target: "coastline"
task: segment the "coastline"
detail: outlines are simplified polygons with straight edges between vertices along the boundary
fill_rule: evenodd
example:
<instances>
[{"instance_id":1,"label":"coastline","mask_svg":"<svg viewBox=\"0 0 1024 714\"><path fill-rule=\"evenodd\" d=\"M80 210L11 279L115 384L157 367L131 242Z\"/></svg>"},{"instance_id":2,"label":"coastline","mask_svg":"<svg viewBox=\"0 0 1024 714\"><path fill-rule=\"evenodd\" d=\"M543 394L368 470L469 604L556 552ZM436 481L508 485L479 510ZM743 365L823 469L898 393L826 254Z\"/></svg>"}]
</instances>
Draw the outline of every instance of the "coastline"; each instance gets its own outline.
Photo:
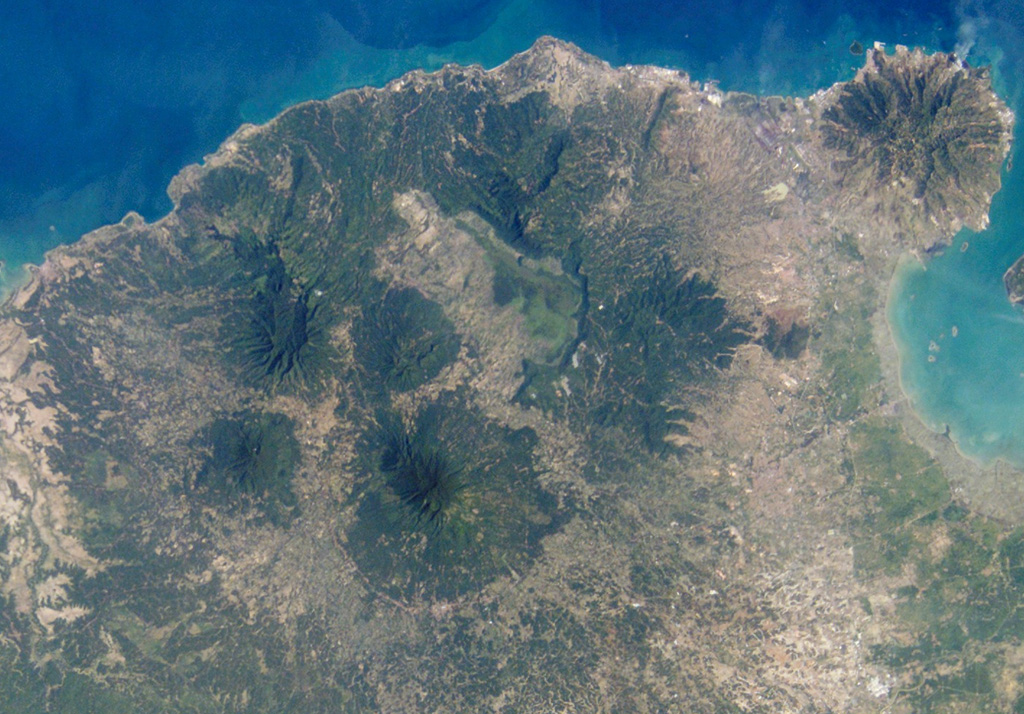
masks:
<instances>
[{"instance_id":1,"label":"coastline","mask_svg":"<svg viewBox=\"0 0 1024 714\"><path fill-rule=\"evenodd\" d=\"M407 225L359 236L328 228L352 205L367 210L359 184L328 211L292 211L302 198L287 143L299 135L319 149L302 156L331 157L343 121L294 122L325 108L342 115L347 103L336 97L261 126L244 125L204 162L182 170L172 187L176 210L149 225L136 213L52 252L8 305L15 345L9 391L20 406L8 437L36 455L86 424L95 425L96 442L71 439L52 473L26 468L24 493L37 493L32 482L98 484L70 506L88 507L93 493L132 519L109 524L121 539L144 542L135 564L200 627L224 622L208 603L244 603L250 623L265 615L304 633L305 614L326 611L324 630L301 640L238 623L238 651L322 650L328 676L307 686L333 692L334 674L373 659L387 670L359 669L371 710L416 710L372 693L403 689L429 659L432 683L463 682L464 663L446 645L453 626L467 625L465 651L486 666L494 649L484 622L512 635L497 654L512 663L539 661L555 672L571 672L584 651L599 674L662 650L661 622L679 654L650 686L663 689L691 681L695 656L744 664L754 681L726 672L715 679L752 708L775 683L825 707L874 711L889 685L902 687L906 672L864 654L909 629L891 609L893 578L861 569L861 535L886 537L896 527L920 530L915 479L904 479L912 513L874 503L924 462L940 499L947 500L946 477L967 485L963 460L946 453L941 473L923 453L930 437L902 405L899 365L885 310L894 267L914 255L902 228L920 226L859 214L860 201L822 180L823 195L802 194L785 146L806 163L804 182L830 175L832 154L817 142L812 110L679 84L680 122L665 122L658 94L678 75L574 60L574 50L555 47L551 57L530 57L491 76L476 68L407 75L407 94L466 75L497 85L489 109L539 84L567 117L580 100L571 87L586 83L585 109L619 97L621 108L584 127L600 138L624 125L624 138L650 137L678 167L623 195L604 161L559 166L572 186L609 176L599 197L581 205L561 195L538 216L626 217L674 235L678 219L722 217L686 246L635 239L616 255L624 232L612 220L579 240L587 299L597 305L590 344L551 377L557 412L509 402L527 342L516 312L498 312L484 246L433 204L398 216ZM355 530L377 502L365 472L385 470L372 423L386 419L491 426L457 445L506 460L505 427L522 436L523 473L578 510L562 531L545 536L542 555L481 579L459 560L447 572L476 578L482 597L415 587L420 559L409 550L376 550L389 541ZM673 248L703 270L720 269L722 286L783 320L827 324L832 333L784 358L751 340L706 359L708 380L683 382L694 391L656 390L661 372L634 371L640 338L672 355L691 353L680 369L702 354L674 336L723 331L718 318L672 323L673 316L710 297L645 280ZM288 420L304 469L286 474L302 513L289 529L260 521L261 501L240 516L179 479L217 449L210 426L256 413ZM384 372L360 353L366 326L398 341L410 335L375 318L391 287L417 291L434 303L467 346L415 389L365 396ZM601 419L622 397L669 406L663 440L694 451L644 456L631 425ZM712 213L696 199L685 215L661 213L680 199L675 176L721 156L728 173L706 174L733 212ZM225 200L203 181L217 166L247 167L288 198L276 203L270 190ZM254 329L288 338L255 341L258 352L309 365L316 379L291 392L275 371L246 369ZM24 614L52 624L46 562L24 565ZM341 253L353 240L373 268L352 264L322 279L294 256ZM557 650L531 613L568 602ZM322 175L303 200L346 187L346 163ZM606 637L635 621L593 619L591 612L620 612L652 622L630 638ZM549 684L527 669L499 695L510 700ZM621 313L641 323L677 326L620 337L614 331ZM167 574L184 562L209 589L185 591ZM398 660L413 630L423 633L422 661ZM340 307L336 317L317 314L321 285ZM118 633L124 622L98 608L93 621ZM879 457L865 457L865 435L881 433ZM467 708L437 688L437 709ZM382 205L405 188L397 179L380 190ZM480 185L484 170L466 161L467 184ZM1002 486L993 505L1024 502ZM498 700L490 694L470 692L475 709ZM373 279L381 285L353 295L348 286ZM244 683L232 661L225 690ZM731 231L729 220L752 219L750 231ZM427 189L448 176L439 171L421 179ZM546 285L544 276L526 277L523 290ZM625 417L661 428L641 410ZM917 555L893 564L909 575ZM910 462L890 458L889 448L914 455ZM953 491L980 512L973 492ZM220 282L222 275L248 277L244 285ZM407 96L406 110L434 106ZM171 628L143 609L139 620ZM481 153L493 145L479 139L466 143ZM870 234L861 246L844 228ZM383 576L373 558L390 552ZM186 656L210 641L184 642ZM877 692L863 692L866 677L880 683ZM723 154L701 155L696 148L713 145ZM481 105L471 93L463 117ZM109 454L110 434L126 445ZM863 531L872 513L887 519ZM19 504L22 521L36 512Z\"/></svg>"},{"instance_id":2,"label":"coastline","mask_svg":"<svg viewBox=\"0 0 1024 714\"><path fill-rule=\"evenodd\" d=\"M886 406L892 416L897 418L911 440L922 447L937 461L951 483L954 495L986 515L1005 521L1018 522L1024 518L1024 469L1000 457L985 461L964 452L947 425L934 429L916 409L913 396L906 388L902 376L902 360L890 316L893 293L899 286L900 272L913 262L926 267L928 263L913 253L905 253L898 257L886 282L885 296L873 320L873 334L882 374L883 389L889 399Z\"/></svg>"},{"instance_id":3,"label":"coastline","mask_svg":"<svg viewBox=\"0 0 1024 714\"><path fill-rule=\"evenodd\" d=\"M32 263L23 263L12 269L9 265L3 265L0 269L0 306L4 305L26 285L30 283L33 279L33 270L39 267Z\"/></svg>"}]
</instances>

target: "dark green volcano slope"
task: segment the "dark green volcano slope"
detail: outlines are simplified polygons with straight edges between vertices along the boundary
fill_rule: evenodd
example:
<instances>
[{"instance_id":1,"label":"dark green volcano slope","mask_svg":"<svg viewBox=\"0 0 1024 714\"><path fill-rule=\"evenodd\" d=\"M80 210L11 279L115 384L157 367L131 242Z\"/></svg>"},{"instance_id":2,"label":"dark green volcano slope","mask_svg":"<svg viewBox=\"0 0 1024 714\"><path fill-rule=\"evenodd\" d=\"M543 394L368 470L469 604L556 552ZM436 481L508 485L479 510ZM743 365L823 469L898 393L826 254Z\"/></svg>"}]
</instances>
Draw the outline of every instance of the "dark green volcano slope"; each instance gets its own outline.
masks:
<instances>
[{"instance_id":1,"label":"dark green volcano slope","mask_svg":"<svg viewBox=\"0 0 1024 714\"><path fill-rule=\"evenodd\" d=\"M479 592L493 579L525 571L540 551L542 536L556 532L568 511L539 486L532 453L538 438L530 429L511 430L500 426L454 399L426 405L409 428L393 415L386 415L365 437L365 470L357 484L356 520L345 535L350 551L370 586L402 599L452 599Z\"/></svg>"},{"instance_id":2,"label":"dark green volcano slope","mask_svg":"<svg viewBox=\"0 0 1024 714\"><path fill-rule=\"evenodd\" d=\"M904 231L983 217L1008 137L1008 117L981 75L940 56L873 54L857 79L806 100L725 94L667 69L611 66L549 37L495 70L452 66L291 108L264 126L245 126L170 185L175 210L153 225L134 215L52 252L0 313L0 710L219 713L892 711L937 687L964 711L1020 709L1019 532L964 514L942 472L896 423L902 405L879 379L871 317ZM949 591L953 553L970 545L973 570ZM993 604L983 617L963 603ZM846 378L848 362L872 367Z\"/></svg>"}]
</instances>

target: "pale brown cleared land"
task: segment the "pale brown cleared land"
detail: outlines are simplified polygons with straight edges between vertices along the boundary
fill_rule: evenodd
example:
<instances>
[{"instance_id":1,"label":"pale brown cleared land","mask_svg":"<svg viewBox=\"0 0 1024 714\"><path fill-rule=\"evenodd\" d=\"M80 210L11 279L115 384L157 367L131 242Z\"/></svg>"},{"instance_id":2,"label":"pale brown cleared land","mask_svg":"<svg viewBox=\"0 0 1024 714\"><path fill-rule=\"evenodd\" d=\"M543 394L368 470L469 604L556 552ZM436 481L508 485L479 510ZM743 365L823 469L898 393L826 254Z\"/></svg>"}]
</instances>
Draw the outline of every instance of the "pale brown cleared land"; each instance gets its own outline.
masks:
<instances>
[{"instance_id":1,"label":"pale brown cleared land","mask_svg":"<svg viewBox=\"0 0 1024 714\"><path fill-rule=\"evenodd\" d=\"M243 127L200 166L187 167L169 189L177 208L154 225L133 216L54 251L6 306L0 331L0 410L3 432L4 657L41 668L58 681L168 702L171 711L606 712L1009 711L1022 693L1016 512L994 478L971 469L916 425L897 384L882 308L898 258L948 240L961 225L983 226L1008 145L1013 118L980 72L943 55L871 51L856 79L806 98L756 98L700 86L678 71L611 66L549 37L494 71L452 66L293 108L263 127ZM984 607L1004 618L998 627L970 619ZM233 446L219 451L212 434L227 434Z\"/></svg>"}]
</instances>

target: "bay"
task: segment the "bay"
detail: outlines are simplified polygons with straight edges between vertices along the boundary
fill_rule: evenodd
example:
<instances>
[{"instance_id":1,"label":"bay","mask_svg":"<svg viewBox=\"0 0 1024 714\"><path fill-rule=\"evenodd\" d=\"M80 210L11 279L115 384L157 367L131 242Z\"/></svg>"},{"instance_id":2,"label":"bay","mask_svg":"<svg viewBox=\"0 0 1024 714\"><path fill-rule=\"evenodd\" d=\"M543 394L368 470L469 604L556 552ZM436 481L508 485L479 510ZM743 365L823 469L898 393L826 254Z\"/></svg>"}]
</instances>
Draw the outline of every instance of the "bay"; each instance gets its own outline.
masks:
<instances>
[{"instance_id":1,"label":"bay","mask_svg":"<svg viewBox=\"0 0 1024 714\"><path fill-rule=\"evenodd\" d=\"M293 103L364 85L379 86L412 68L435 70L448 61L495 66L545 33L563 37L615 64L646 63L680 68L699 81L717 80L724 89L766 93L805 94L851 76L863 60L847 50L853 40L867 45L876 40L972 53L972 59L994 62L999 90L1019 106L1020 8L1008 0L961 4L870 2L851 11L841 2L726 0L687 2L659 0L401 0L390 4L357 0L221 0L215 4L192 0L169 7L120 0L91 6L64 0L42 3L15 0L0 7L0 179L0 257L7 265L0 288L18 280L17 265L41 260L45 251L134 210L153 221L171 208L164 189L175 172L213 150L241 121L263 122ZM894 283L889 313L902 361L902 383L925 421L937 429L948 427L965 452L982 459L1007 458L1024 464L1024 317L1005 300L999 276L1024 248L1021 232L1024 180L1011 171L993 210L993 228L981 236L961 236L971 246L964 254L954 248L927 267L905 266Z\"/></svg>"}]
</instances>

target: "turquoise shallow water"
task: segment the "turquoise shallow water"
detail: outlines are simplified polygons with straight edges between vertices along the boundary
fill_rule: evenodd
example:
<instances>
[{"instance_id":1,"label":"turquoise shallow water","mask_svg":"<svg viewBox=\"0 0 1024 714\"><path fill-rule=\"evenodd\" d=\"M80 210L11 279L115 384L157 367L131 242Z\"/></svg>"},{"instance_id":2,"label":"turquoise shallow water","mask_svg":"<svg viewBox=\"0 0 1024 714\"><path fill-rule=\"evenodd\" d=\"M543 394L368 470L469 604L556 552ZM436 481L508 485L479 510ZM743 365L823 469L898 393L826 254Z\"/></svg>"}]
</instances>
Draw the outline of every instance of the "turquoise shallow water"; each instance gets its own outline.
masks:
<instances>
[{"instance_id":1,"label":"turquoise shallow water","mask_svg":"<svg viewBox=\"0 0 1024 714\"><path fill-rule=\"evenodd\" d=\"M888 316L900 358L901 383L921 419L936 432L947 429L963 454L985 464L999 458L1024 467L1024 310L1009 303L1002 281L1003 272L1024 250L1024 173L1019 169L1004 175L1004 186L993 202L991 228L979 234L963 230L949 250L924 265L912 260L897 270L889 297Z\"/></svg>"},{"instance_id":2,"label":"turquoise shallow water","mask_svg":"<svg viewBox=\"0 0 1024 714\"><path fill-rule=\"evenodd\" d=\"M872 0L852 6L839 0L361 0L184 0L172 7L122 0L86 5L69 0L11 0L0 5L0 258L9 266L0 276L0 293L16 278L21 262L39 262L47 250L135 210L152 221L171 208L163 190L174 173L212 150L242 121L263 122L293 102L328 96L349 87L381 84L413 68L435 69L450 61L495 66L545 33L561 36L615 64L648 63L685 69L697 80L719 79L723 88L764 93L805 94L851 76L862 60L846 50L852 40L922 45L933 50L967 49L999 61L1003 92L1018 106L1018 68L1024 67L1024 15L1019 0L933 1ZM984 460L1004 456L1024 465L1024 315L1006 302L999 278L1023 247L1024 169L1011 173L994 209L992 230L931 263L928 269L907 267L895 285L889 311L903 359L903 383L925 420L939 430L947 424L966 452Z\"/></svg>"},{"instance_id":3,"label":"turquoise shallow water","mask_svg":"<svg viewBox=\"0 0 1024 714\"><path fill-rule=\"evenodd\" d=\"M887 314L899 356L901 384L921 420L935 431L947 431L963 454L985 465L1000 459L1024 467L1024 310L1009 303L1002 280L1004 272L1024 251L1024 170L1019 167L1004 171L1002 189L993 199L990 228L978 234L964 229L947 251L923 264L910 260L898 270L891 285ZM1004 34L998 43L981 48L996 69L994 86L1016 112L1015 147L1021 136L1021 84L1018 77L1024 53L1017 34Z\"/></svg>"},{"instance_id":4,"label":"turquoise shallow water","mask_svg":"<svg viewBox=\"0 0 1024 714\"><path fill-rule=\"evenodd\" d=\"M935 431L947 431L963 454L985 465L1000 459L1024 468L1024 310L1009 303L1002 280L1004 272L1024 251L1024 167L1004 171L1002 188L992 201L990 228L980 233L964 230L947 251L923 264L910 260L898 270L891 285L887 314L899 356L901 384L921 420ZM1022 127L1020 68L1024 66L1020 27L1014 24L991 28L979 38L981 55L995 66L994 85L1017 114L1014 146L1020 142Z\"/></svg>"},{"instance_id":5,"label":"turquoise shallow water","mask_svg":"<svg viewBox=\"0 0 1024 714\"><path fill-rule=\"evenodd\" d=\"M71 0L0 2L0 240L0 258L8 263L7 278L21 262L40 262L44 251L135 210L152 221L171 208L164 192L169 179L184 165L200 160L242 121L263 122L290 104L362 85L380 85L412 68L435 69L450 61L495 66L545 33L561 36L615 64L653 63L685 69L697 80L719 79L723 88L760 92L804 94L851 75L860 61L846 51L851 40L920 43L936 49L952 49L964 20L954 4L867 2L852 10L837 0L398 0L385 3L374 0L184 0L173 7L123 0L84 5Z\"/></svg>"}]
</instances>

